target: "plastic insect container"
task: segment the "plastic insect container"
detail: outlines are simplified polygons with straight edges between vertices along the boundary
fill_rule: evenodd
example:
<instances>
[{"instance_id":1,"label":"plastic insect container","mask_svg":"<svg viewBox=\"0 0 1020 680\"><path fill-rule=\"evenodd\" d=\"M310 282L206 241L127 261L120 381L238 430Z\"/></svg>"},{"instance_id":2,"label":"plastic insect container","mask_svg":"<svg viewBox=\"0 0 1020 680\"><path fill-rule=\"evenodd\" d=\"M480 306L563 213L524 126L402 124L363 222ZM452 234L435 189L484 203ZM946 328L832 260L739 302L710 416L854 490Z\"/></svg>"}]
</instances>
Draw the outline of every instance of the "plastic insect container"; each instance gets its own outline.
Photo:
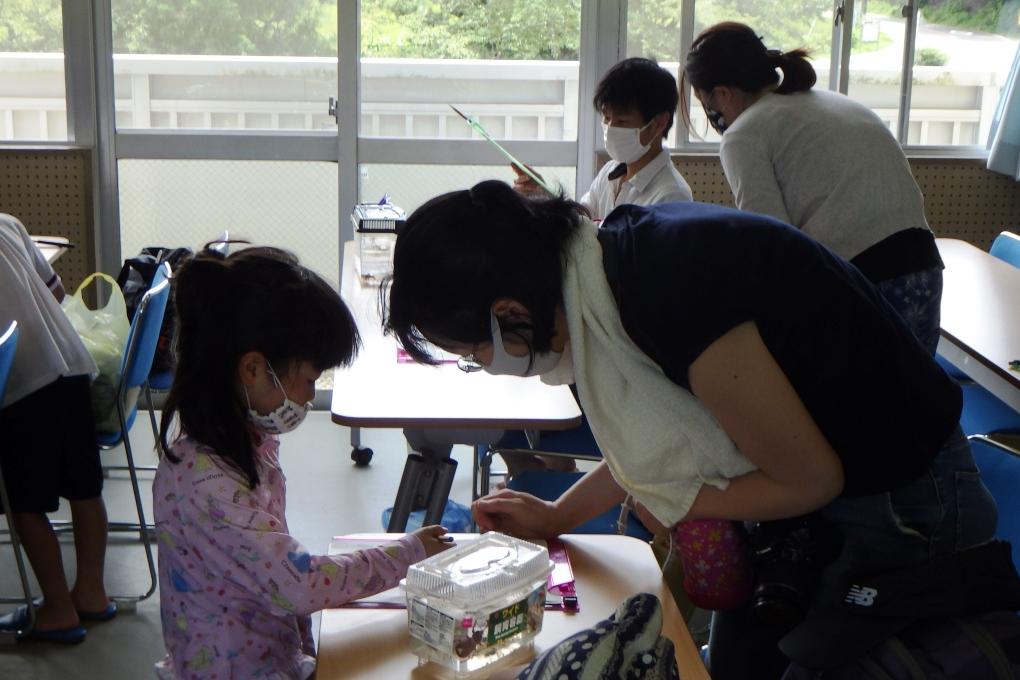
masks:
<instances>
[{"instance_id":1,"label":"plastic insect container","mask_svg":"<svg viewBox=\"0 0 1020 680\"><path fill-rule=\"evenodd\" d=\"M363 282L376 285L393 272L393 249L395 244L397 231L405 222L405 211L387 201L376 204L357 204L350 216L354 227L355 253L355 267Z\"/></svg>"},{"instance_id":2,"label":"plastic insect container","mask_svg":"<svg viewBox=\"0 0 1020 680\"><path fill-rule=\"evenodd\" d=\"M476 677L491 672L494 664L515 662L530 654L534 637L540 632L543 619L547 578L553 567L546 548L498 533L487 533L475 540L457 546L411 566L401 584L405 590L412 650L422 662L432 661L450 670L446 674L458 678Z\"/></svg>"}]
</instances>

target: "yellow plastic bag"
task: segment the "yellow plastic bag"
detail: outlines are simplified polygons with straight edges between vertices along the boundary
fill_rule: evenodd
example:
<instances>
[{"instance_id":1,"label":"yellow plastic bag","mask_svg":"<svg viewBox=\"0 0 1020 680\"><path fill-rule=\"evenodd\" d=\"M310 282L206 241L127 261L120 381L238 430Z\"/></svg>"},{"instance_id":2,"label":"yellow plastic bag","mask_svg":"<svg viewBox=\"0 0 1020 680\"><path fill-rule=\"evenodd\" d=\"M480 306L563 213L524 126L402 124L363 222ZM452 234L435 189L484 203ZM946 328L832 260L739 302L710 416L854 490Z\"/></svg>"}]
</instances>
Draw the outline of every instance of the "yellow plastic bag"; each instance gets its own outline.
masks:
<instances>
[{"instance_id":1,"label":"yellow plastic bag","mask_svg":"<svg viewBox=\"0 0 1020 680\"><path fill-rule=\"evenodd\" d=\"M114 278L98 271L86 278L72 296L65 297L62 304L64 311L98 367L99 372L91 387L92 408L97 431L103 433L116 433L119 429L116 408L117 387L125 348L130 330L130 324L127 318L125 299ZM97 279L109 284L111 291L105 306L94 310L89 308L82 298L82 291Z\"/></svg>"}]
</instances>

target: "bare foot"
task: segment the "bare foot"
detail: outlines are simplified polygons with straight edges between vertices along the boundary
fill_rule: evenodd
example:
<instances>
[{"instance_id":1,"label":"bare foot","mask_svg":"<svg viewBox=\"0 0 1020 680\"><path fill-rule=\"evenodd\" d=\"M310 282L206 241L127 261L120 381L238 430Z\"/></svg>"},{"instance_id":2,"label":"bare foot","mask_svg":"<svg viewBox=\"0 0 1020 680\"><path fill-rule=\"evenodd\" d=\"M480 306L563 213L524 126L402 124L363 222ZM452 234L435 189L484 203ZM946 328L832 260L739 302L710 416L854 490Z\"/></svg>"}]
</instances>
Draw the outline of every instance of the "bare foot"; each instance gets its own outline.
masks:
<instances>
[{"instance_id":1,"label":"bare foot","mask_svg":"<svg viewBox=\"0 0 1020 680\"><path fill-rule=\"evenodd\" d=\"M71 598L74 608L78 612L93 613L99 613L105 611L110 604L110 600L103 588L97 589L93 588L89 589L76 585L71 592Z\"/></svg>"},{"instance_id":2,"label":"bare foot","mask_svg":"<svg viewBox=\"0 0 1020 680\"><path fill-rule=\"evenodd\" d=\"M69 606L59 607L54 606L45 600L41 604L36 610L36 620L34 630L43 631L63 630L76 627L80 624L79 618L74 608Z\"/></svg>"}]
</instances>

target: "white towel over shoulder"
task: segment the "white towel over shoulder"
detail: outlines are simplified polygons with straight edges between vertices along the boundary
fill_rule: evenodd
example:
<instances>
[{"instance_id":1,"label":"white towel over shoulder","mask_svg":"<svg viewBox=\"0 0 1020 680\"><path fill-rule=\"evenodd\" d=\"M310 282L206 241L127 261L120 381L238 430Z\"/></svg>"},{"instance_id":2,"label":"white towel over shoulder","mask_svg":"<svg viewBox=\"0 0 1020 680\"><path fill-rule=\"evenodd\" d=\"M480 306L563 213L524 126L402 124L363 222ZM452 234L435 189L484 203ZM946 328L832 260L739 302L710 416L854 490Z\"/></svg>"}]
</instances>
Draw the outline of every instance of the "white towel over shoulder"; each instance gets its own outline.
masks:
<instances>
[{"instance_id":1,"label":"white towel over shoulder","mask_svg":"<svg viewBox=\"0 0 1020 680\"><path fill-rule=\"evenodd\" d=\"M596 227L585 219L572 243L565 267L563 293L575 377L582 405L597 441L616 481L667 527L685 517L703 483L725 490L729 479L757 469L752 462L742 455L704 406L692 394L667 378L659 366L636 346L623 328L617 305L606 279Z\"/></svg>"}]
</instances>

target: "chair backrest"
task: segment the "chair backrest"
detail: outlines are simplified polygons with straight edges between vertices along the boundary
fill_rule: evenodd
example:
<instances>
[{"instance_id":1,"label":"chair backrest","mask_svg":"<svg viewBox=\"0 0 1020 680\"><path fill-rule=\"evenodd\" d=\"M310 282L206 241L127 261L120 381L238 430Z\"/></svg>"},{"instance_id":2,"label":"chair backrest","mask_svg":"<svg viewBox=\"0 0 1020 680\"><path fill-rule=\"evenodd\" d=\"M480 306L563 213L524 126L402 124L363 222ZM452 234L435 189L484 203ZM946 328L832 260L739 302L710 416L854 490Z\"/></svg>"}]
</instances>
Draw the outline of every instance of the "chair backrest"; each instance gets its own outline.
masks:
<instances>
[{"instance_id":1,"label":"chair backrest","mask_svg":"<svg viewBox=\"0 0 1020 680\"><path fill-rule=\"evenodd\" d=\"M0 338L0 407L3 406L4 398L8 379L13 363L18 337L18 326L17 321L12 321L8 328L4 330Z\"/></svg>"},{"instance_id":2,"label":"chair backrest","mask_svg":"<svg viewBox=\"0 0 1020 680\"><path fill-rule=\"evenodd\" d=\"M229 230L223 230L212 245L210 245L209 250L216 252L225 257L229 255L230 239Z\"/></svg>"},{"instance_id":3,"label":"chair backrest","mask_svg":"<svg viewBox=\"0 0 1020 680\"><path fill-rule=\"evenodd\" d=\"M144 383L150 373L165 312L170 291L170 281L164 278L159 284L153 286L145 293L132 321L130 332L121 367L120 392L123 396L127 389L138 387ZM156 275L160 277L161 266Z\"/></svg>"},{"instance_id":4,"label":"chair backrest","mask_svg":"<svg viewBox=\"0 0 1020 680\"><path fill-rule=\"evenodd\" d=\"M172 274L170 264L167 262L162 262L157 269L153 276L150 288L154 288L164 281L169 280Z\"/></svg>"},{"instance_id":5,"label":"chair backrest","mask_svg":"<svg viewBox=\"0 0 1020 680\"><path fill-rule=\"evenodd\" d=\"M990 250L990 254L1016 267L1020 268L1020 236L1008 231L1003 231L997 236L992 245Z\"/></svg>"}]
</instances>

